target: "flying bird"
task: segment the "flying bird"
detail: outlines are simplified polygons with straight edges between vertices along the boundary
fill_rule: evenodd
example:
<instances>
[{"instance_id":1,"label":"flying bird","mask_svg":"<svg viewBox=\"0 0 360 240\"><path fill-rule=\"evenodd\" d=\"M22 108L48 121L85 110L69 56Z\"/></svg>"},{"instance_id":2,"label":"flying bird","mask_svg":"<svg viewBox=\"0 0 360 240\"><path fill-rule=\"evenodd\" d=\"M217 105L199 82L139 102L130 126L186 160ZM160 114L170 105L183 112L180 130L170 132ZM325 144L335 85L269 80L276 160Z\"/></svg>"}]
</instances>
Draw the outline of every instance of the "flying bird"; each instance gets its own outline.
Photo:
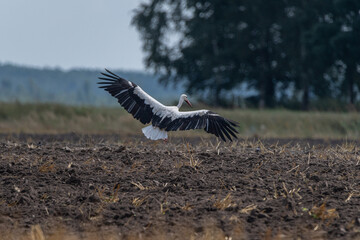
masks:
<instances>
[{"instance_id":1,"label":"flying bird","mask_svg":"<svg viewBox=\"0 0 360 240\"><path fill-rule=\"evenodd\" d=\"M133 82L124 79L106 69L106 72L100 73L104 76L98 78L104 81L97 83L104 89L117 99L121 106L135 118L144 124L152 124L142 129L142 133L149 139L156 140L162 139L167 140L168 136L166 132L171 131L197 129L204 129L207 133L211 133L220 138L224 141L228 140L232 141L232 138L237 138L236 133L238 133L235 128L239 126L237 123L231 120L223 118L218 114L207 110L187 111L181 112L179 110L185 101L191 108L192 105L185 94L181 95L177 106L165 106L149 95Z\"/></svg>"}]
</instances>

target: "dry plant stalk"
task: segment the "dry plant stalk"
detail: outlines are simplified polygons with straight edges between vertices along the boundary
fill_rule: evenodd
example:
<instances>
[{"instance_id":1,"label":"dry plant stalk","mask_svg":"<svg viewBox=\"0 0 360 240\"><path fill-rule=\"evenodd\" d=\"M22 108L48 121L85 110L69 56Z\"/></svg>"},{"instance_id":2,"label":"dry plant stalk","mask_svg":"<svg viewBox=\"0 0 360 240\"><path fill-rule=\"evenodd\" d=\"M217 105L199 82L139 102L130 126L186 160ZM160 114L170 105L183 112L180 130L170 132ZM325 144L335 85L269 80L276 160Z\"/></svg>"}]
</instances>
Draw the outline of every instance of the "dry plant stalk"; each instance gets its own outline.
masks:
<instances>
[{"instance_id":1,"label":"dry plant stalk","mask_svg":"<svg viewBox=\"0 0 360 240\"><path fill-rule=\"evenodd\" d=\"M35 149L38 147L36 145L32 144L27 144L27 147L30 149Z\"/></svg>"},{"instance_id":2,"label":"dry plant stalk","mask_svg":"<svg viewBox=\"0 0 360 240\"><path fill-rule=\"evenodd\" d=\"M190 146L188 142L186 145L188 153L189 153L189 165L193 168L195 169L199 167L201 162L199 159L194 158L191 147Z\"/></svg>"},{"instance_id":3,"label":"dry plant stalk","mask_svg":"<svg viewBox=\"0 0 360 240\"><path fill-rule=\"evenodd\" d=\"M248 214L253 210L257 208L257 205L253 204L251 204L249 205L239 211L241 212L239 213L243 213Z\"/></svg>"},{"instance_id":4,"label":"dry plant stalk","mask_svg":"<svg viewBox=\"0 0 360 240\"><path fill-rule=\"evenodd\" d=\"M193 209L193 205L192 205L188 203L185 204L185 205L181 207L182 210L189 211Z\"/></svg>"},{"instance_id":5,"label":"dry plant stalk","mask_svg":"<svg viewBox=\"0 0 360 240\"><path fill-rule=\"evenodd\" d=\"M309 212L309 213L312 217L316 219L320 219L323 221L328 220L329 222L329 223L336 218L340 217L335 208L331 209L326 209L326 203L323 203L320 207L314 206Z\"/></svg>"},{"instance_id":6,"label":"dry plant stalk","mask_svg":"<svg viewBox=\"0 0 360 240\"><path fill-rule=\"evenodd\" d=\"M46 162L38 168L40 172L44 173L49 172L51 172L55 171L55 163L54 165L53 160L50 160Z\"/></svg>"},{"instance_id":7,"label":"dry plant stalk","mask_svg":"<svg viewBox=\"0 0 360 240\"><path fill-rule=\"evenodd\" d=\"M136 207L137 207L141 206L148 197L149 196L146 196L142 198L138 198L138 197L133 199L132 204Z\"/></svg>"},{"instance_id":8,"label":"dry plant stalk","mask_svg":"<svg viewBox=\"0 0 360 240\"><path fill-rule=\"evenodd\" d=\"M120 184L116 184L113 189L113 194L111 200L110 198L110 202L117 202L119 201L118 194L120 188Z\"/></svg>"},{"instance_id":9,"label":"dry plant stalk","mask_svg":"<svg viewBox=\"0 0 360 240\"><path fill-rule=\"evenodd\" d=\"M134 183L136 182L131 182L131 184L132 184L141 190L141 191L146 190L149 188L143 186L140 182Z\"/></svg>"},{"instance_id":10,"label":"dry plant stalk","mask_svg":"<svg viewBox=\"0 0 360 240\"><path fill-rule=\"evenodd\" d=\"M232 197L230 192L225 198L220 200L216 200L214 204L212 205L215 207L221 210L224 210L230 207L233 207L237 205L234 203L233 202Z\"/></svg>"},{"instance_id":11,"label":"dry plant stalk","mask_svg":"<svg viewBox=\"0 0 360 240\"><path fill-rule=\"evenodd\" d=\"M295 188L288 190L284 181L283 184L284 193L281 193L281 196L282 194L284 198L293 198L293 195L295 195L300 199L302 199L302 197L299 193L301 189L302 188Z\"/></svg>"},{"instance_id":12,"label":"dry plant stalk","mask_svg":"<svg viewBox=\"0 0 360 240\"><path fill-rule=\"evenodd\" d=\"M120 199L118 197L118 193L120 186L120 184L116 184L113 189L113 194L109 197L104 196L103 194L106 188L104 187L100 189L97 186L96 189L99 197L102 202L114 203L119 201Z\"/></svg>"},{"instance_id":13,"label":"dry plant stalk","mask_svg":"<svg viewBox=\"0 0 360 240\"><path fill-rule=\"evenodd\" d=\"M168 203L166 202L162 203L160 203L160 211L164 216L165 214L169 209L168 207L163 207L168 205Z\"/></svg>"},{"instance_id":14,"label":"dry plant stalk","mask_svg":"<svg viewBox=\"0 0 360 240\"><path fill-rule=\"evenodd\" d=\"M277 189L275 183L276 182L273 182L274 192L274 199L276 199L280 196L279 195L277 191Z\"/></svg>"},{"instance_id":15,"label":"dry plant stalk","mask_svg":"<svg viewBox=\"0 0 360 240\"><path fill-rule=\"evenodd\" d=\"M356 194L355 192L351 192L348 197L345 201L345 202L349 202L353 196L360 196L360 193Z\"/></svg>"},{"instance_id":16,"label":"dry plant stalk","mask_svg":"<svg viewBox=\"0 0 360 240\"><path fill-rule=\"evenodd\" d=\"M45 237L43 232L40 226L41 225L34 225L36 226L31 226L31 239L34 240L45 240Z\"/></svg>"},{"instance_id":17,"label":"dry plant stalk","mask_svg":"<svg viewBox=\"0 0 360 240\"><path fill-rule=\"evenodd\" d=\"M218 156L219 154L220 156L220 148L221 140L220 142L217 138L217 143L218 141L216 148L215 148Z\"/></svg>"}]
</instances>

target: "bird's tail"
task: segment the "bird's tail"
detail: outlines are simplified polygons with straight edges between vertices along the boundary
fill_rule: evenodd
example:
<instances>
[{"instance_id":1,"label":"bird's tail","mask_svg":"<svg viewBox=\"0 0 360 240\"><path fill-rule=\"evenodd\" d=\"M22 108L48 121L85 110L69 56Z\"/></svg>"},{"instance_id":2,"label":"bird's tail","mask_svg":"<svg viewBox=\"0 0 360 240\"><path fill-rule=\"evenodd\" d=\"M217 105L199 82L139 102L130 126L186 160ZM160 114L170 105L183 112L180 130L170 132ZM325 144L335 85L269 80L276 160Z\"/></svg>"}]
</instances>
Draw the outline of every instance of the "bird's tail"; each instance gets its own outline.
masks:
<instances>
[{"instance_id":1,"label":"bird's tail","mask_svg":"<svg viewBox=\"0 0 360 240\"><path fill-rule=\"evenodd\" d=\"M165 139L169 138L168 137L167 132L159 129L158 127L155 127L151 125L141 129L143 133L148 139L154 140Z\"/></svg>"}]
</instances>

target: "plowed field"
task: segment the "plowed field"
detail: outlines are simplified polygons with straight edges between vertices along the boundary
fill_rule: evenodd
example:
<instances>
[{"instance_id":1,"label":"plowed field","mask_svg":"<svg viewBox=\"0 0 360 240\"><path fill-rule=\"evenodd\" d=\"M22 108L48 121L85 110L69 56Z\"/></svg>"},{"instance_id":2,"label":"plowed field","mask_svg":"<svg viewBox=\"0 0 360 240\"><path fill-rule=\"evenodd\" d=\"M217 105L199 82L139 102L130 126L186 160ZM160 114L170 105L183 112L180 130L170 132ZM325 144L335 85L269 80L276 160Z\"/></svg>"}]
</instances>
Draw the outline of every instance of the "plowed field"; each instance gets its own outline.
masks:
<instances>
[{"instance_id":1,"label":"plowed field","mask_svg":"<svg viewBox=\"0 0 360 240\"><path fill-rule=\"evenodd\" d=\"M168 142L150 142L142 138L119 139L115 136L35 135L3 136L0 141L0 239L216 239L360 239L360 149L357 143L336 142L316 140L243 140L226 144L208 140L194 139L173 139Z\"/></svg>"}]
</instances>

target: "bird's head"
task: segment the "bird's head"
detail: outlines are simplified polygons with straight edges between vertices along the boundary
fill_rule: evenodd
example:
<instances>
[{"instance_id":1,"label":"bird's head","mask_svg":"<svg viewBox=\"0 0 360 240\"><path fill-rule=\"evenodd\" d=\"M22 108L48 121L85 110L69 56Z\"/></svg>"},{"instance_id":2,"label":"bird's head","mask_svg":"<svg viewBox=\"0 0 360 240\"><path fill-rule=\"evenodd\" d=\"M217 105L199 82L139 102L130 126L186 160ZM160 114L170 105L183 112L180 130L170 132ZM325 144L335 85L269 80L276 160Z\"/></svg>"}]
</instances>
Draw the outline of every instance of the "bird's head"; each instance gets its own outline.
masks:
<instances>
[{"instance_id":1,"label":"bird's head","mask_svg":"<svg viewBox=\"0 0 360 240\"><path fill-rule=\"evenodd\" d=\"M181 97L191 108L192 106L192 105L188 99L187 95L186 94L182 94Z\"/></svg>"}]
</instances>

